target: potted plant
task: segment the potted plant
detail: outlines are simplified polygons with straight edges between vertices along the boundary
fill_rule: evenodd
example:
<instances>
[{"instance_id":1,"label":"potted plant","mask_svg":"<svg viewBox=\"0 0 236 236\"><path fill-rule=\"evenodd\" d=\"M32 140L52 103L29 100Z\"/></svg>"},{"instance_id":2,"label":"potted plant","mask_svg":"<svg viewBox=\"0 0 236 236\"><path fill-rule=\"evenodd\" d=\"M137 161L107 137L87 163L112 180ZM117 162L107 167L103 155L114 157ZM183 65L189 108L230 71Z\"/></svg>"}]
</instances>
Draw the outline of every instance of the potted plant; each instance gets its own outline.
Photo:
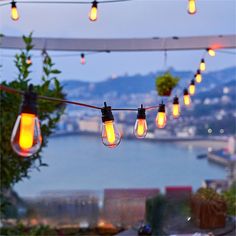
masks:
<instances>
[{"instance_id":1,"label":"potted plant","mask_svg":"<svg viewBox=\"0 0 236 236\"><path fill-rule=\"evenodd\" d=\"M199 228L204 229L210 229L221 228L225 227L226 218L227 212L226 202L223 197L212 189L210 188L201 188L192 196L191 203L192 216L195 223Z\"/></svg>"},{"instance_id":2,"label":"potted plant","mask_svg":"<svg viewBox=\"0 0 236 236\"><path fill-rule=\"evenodd\" d=\"M156 89L158 93L159 96L170 96L172 91L177 85L180 79L181 78L175 77L168 72L166 72L166 73L162 75L157 77L156 80Z\"/></svg>"}]
</instances>

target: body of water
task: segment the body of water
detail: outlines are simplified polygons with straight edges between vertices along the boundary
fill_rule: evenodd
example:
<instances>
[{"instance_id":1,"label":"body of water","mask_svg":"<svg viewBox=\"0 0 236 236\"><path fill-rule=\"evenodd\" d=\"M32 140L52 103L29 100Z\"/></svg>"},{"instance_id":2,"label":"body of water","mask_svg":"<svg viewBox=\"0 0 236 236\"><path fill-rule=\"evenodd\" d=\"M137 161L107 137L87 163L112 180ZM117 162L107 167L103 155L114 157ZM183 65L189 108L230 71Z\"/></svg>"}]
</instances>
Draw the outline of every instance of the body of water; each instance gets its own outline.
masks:
<instances>
[{"instance_id":1,"label":"body of water","mask_svg":"<svg viewBox=\"0 0 236 236\"><path fill-rule=\"evenodd\" d=\"M182 185L191 185L195 189L201 186L203 179L218 179L225 178L226 173L223 168L210 164L206 159L198 160L196 156L207 151L203 149L188 148L171 143L150 142L139 140L122 140L121 144L115 149L109 149L103 145L100 138L96 136L76 135L75 136L57 137L50 139L48 145L43 154L43 161L49 165L49 167L42 167L40 172L36 170L31 171L31 178L19 183L15 186L15 190L22 196L34 196L43 191L52 190L101 190L107 188L159 188L163 189L165 186Z\"/></svg>"}]
</instances>

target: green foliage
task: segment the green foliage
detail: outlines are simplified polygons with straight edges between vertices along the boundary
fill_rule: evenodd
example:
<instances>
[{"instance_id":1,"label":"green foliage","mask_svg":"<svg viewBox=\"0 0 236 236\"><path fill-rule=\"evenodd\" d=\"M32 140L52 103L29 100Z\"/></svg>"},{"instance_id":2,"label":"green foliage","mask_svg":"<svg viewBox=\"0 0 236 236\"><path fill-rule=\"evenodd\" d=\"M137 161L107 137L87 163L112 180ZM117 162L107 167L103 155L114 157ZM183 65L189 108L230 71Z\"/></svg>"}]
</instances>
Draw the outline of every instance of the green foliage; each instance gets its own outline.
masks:
<instances>
[{"instance_id":1,"label":"green foliage","mask_svg":"<svg viewBox=\"0 0 236 236\"><path fill-rule=\"evenodd\" d=\"M227 205L227 212L229 215L236 216L236 183L232 185L228 190L223 193L223 196L226 201Z\"/></svg>"},{"instance_id":2,"label":"green foliage","mask_svg":"<svg viewBox=\"0 0 236 236\"><path fill-rule=\"evenodd\" d=\"M0 234L8 236L6 235L13 236L11 235L24 236L51 236L58 235L56 231L52 229L48 226L46 225L40 225L28 228L26 227L22 224L18 224L17 226L13 227L9 227L1 228L0 230Z\"/></svg>"},{"instance_id":3,"label":"green foliage","mask_svg":"<svg viewBox=\"0 0 236 236\"><path fill-rule=\"evenodd\" d=\"M172 76L169 72L164 73L166 74L157 77L156 80L156 89L158 93L159 96L170 96L171 92L177 85L180 79L180 78Z\"/></svg>"},{"instance_id":4,"label":"green foliage","mask_svg":"<svg viewBox=\"0 0 236 236\"><path fill-rule=\"evenodd\" d=\"M211 201L220 201L224 200L222 196L213 189L211 188L200 188L194 195L194 196L199 198L199 199Z\"/></svg>"},{"instance_id":5,"label":"green foliage","mask_svg":"<svg viewBox=\"0 0 236 236\"><path fill-rule=\"evenodd\" d=\"M58 103L54 103L43 100L38 100L38 115L41 122L41 131L43 140L41 148L38 153L28 158L21 157L14 153L11 147L10 140L12 130L15 122L18 115L19 107L21 103L21 96L15 94L11 94L1 91L0 96L1 113L0 120L0 145L1 173L1 190L10 188L16 183L29 176L30 171L34 168L40 169L39 167L47 165L42 162L42 150L47 144L49 135L52 133L64 110L64 105ZM40 84L34 86L34 91L41 95L60 98L64 98L64 95L62 91L62 87L56 76L61 72L54 68L54 64L49 55L45 53L43 63L43 73ZM10 82L4 81L1 84L20 90L27 90L29 84L32 80L30 77L30 72L31 64L27 64L26 61L27 57L30 56L30 52L33 47L32 42L32 33L27 37L23 35L23 40L26 46L25 49L15 56L15 64L18 71L18 78Z\"/></svg>"},{"instance_id":6,"label":"green foliage","mask_svg":"<svg viewBox=\"0 0 236 236\"><path fill-rule=\"evenodd\" d=\"M162 195L158 195L157 197L151 198L146 201L146 221L150 224L152 228L154 233L158 235L163 235L163 231L162 230L165 218L166 209L167 205L167 199Z\"/></svg>"}]
</instances>

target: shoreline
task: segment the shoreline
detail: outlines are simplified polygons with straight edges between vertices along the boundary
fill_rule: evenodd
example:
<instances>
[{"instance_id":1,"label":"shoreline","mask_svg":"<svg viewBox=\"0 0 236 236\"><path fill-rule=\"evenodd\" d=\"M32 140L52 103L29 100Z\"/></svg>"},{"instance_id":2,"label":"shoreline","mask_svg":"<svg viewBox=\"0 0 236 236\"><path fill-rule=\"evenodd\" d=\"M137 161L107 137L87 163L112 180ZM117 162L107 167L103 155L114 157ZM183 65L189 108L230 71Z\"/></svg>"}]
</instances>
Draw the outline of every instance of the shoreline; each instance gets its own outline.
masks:
<instances>
[{"instance_id":1,"label":"shoreline","mask_svg":"<svg viewBox=\"0 0 236 236\"><path fill-rule=\"evenodd\" d=\"M225 139L217 139L217 137L209 137L211 138L205 137L204 137L184 138L171 137L169 138L159 138L161 139L155 138L146 138L141 141L148 142L164 142L175 143L184 147L191 148L197 147L198 148L203 148L215 150L218 149L222 149L227 147L227 140ZM57 138L69 136L76 136L80 135L89 136L95 136L99 135L97 133L77 132L72 132L70 133L54 134L50 137L53 138ZM127 137L121 137L124 139L131 140L135 140L136 138L129 136L125 136Z\"/></svg>"}]
</instances>

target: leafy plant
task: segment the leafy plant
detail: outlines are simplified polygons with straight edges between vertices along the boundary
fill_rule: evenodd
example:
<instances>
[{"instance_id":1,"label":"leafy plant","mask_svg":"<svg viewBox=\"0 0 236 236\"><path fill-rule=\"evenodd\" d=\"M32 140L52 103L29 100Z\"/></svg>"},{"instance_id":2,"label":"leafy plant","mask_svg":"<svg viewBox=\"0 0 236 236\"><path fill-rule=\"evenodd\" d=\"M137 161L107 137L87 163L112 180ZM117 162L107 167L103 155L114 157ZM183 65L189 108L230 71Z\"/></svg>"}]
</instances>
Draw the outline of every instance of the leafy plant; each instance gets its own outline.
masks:
<instances>
[{"instance_id":1,"label":"leafy plant","mask_svg":"<svg viewBox=\"0 0 236 236\"><path fill-rule=\"evenodd\" d=\"M222 196L214 190L211 188L201 188L195 193L195 197L197 197L203 200L216 201L220 201L224 200Z\"/></svg>"},{"instance_id":2,"label":"leafy plant","mask_svg":"<svg viewBox=\"0 0 236 236\"><path fill-rule=\"evenodd\" d=\"M227 191L223 192L223 196L226 201L227 205L227 212L229 215L236 216L236 183L234 183Z\"/></svg>"},{"instance_id":3,"label":"leafy plant","mask_svg":"<svg viewBox=\"0 0 236 236\"><path fill-rule=\"evenodd\" d=\"M54 236L58 235L56 231L56 230L50 228L49 226L45 225L41 225L30 227L26 227L22 224L18 224L14 227L9 227L1 228L0 231L1 235L7 235L12 236L10 235L25 236Z\"/></svg>"},{"instance_id":4,"label":"leafy plant","mask_svg":"<svg viewBox=\"0 0 236 236\"><path fill-rule=\"evenodd\" d=\"M147 198L146 205L146 221L150 224L152 228L154 233L159 235L163 235L163 230L162 230L164 223L164 222L166 215L167 204L168 204L167 200L165 197L165 196L159 194L158 196L148 199Z\"/></svg>"},{"instance_id":5,"label":"leafy plant","mask_svg":"<svg viewBox=\"0 0 236 236\"><path fill-rule=\"evenodd\" d=\"M39 152L28 158L23 158L14 153L11 147L10 140L12 129L16 120L21 102L21 97L16 94L11 94L1 91L0 96L1 115L0 118L0 149L1 171L1 181L0 186L1 193L4 193L4 189L10 188L16 183L29 176L30 171L35 168L39 170L43 166L47 166L42 160L42 150L47 144L49 135L52 133L64 110L64 105L57 103L53 103L42 100L38 100L38 115L41 121L41 131L43 140L41 148ZM64 98L65 96L62 91L62 86L56 76L61 72L54 68L54 64L50 56L46 53L44 53L43 68L43 74L41 78L40 84L34 86L34 91L40 95L55 97L60 98ZM33 49L32 40L32 33L27 37L23 35L23 40L25 44L25 49L15 56L15 65L18 71L18 78L10 82L4 81L1 84L17 89L27 91L29 84L32 80L30 77L30 72L31 64L27 63L27 59L30 55L30 51Z\"/></svg>"},{"instance_id":6,"label":"leafy plant","mask_svg":"<svg viewBox=\"0 0 236 236\"><path fill-rule=\"evenodd\" d=\"M159 96L170 96L173 89L174 88L176 87L180 79L180 78L172 76L169 72L166 72L166 73L162 75L157 77L156 80L156 89L158 93Z\"/></svg>"}]
</instances>

